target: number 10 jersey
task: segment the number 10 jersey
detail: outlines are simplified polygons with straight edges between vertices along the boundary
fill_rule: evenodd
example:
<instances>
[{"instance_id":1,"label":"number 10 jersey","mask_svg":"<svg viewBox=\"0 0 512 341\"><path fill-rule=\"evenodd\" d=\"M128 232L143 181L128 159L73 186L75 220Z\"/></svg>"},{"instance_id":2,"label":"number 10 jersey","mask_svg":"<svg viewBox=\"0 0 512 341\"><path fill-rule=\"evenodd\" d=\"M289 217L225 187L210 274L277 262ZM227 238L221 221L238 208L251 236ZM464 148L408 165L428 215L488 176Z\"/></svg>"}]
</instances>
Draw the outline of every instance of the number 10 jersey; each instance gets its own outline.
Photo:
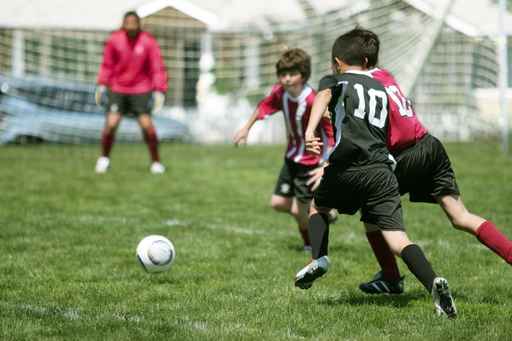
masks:
<instances>
[{"instance_id":1,"label":"number 10 jersey","mask_svg":"<svg viewBox=\"0 0 512 341\"><path fill-rule=\"evenodd\" d=\"M328 107L332 115L332 121L335 137L335 147L330 156L329 162L337 167L345 168L362 166L374 164L387 164L392 165L394 161L386 146L388 130L388 98L385 88L367 72L361 71L349 71L339 75L326 76L320 80L319 91L330 88L332 97Z\"/></svg>"}]
</instances>

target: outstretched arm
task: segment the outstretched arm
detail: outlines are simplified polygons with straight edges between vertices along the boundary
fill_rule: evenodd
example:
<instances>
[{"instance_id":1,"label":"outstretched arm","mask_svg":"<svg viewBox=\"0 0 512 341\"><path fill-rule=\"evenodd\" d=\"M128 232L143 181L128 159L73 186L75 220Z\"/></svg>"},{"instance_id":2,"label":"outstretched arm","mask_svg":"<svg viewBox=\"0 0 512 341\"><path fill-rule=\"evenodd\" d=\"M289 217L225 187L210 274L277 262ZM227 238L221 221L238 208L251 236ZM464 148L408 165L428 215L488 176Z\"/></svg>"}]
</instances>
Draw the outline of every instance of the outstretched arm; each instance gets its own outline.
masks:
<instances>
[{"instance_id":1,"label":"outstretched arm","mask_svg":"<svg viewBox=\"0 0 512 341\"><path fill-rule=\"evenodd\" d=\"M283 90L281 86L277 85L273 87L273 88L270 94L261 101L253 113L242 128L236 133L233 139L235 146L246 143L249 132L251 128L257 120L262 120L276 112L281 110L281 98Z\"/></svg>"},{"instance_id":2,"label":"outstretched arm","mask_svg":"<svg viewBox=\"0 0 512 341\"><path fill-rule=\"evenodd\" d=\"M321 138L315 136L315 132L321 120L328 108L329 103L332 97L332 93L330 88L321 91L316 95L309 120L305 135L306 149L311 152L316 154L320 154L322 150L322 145Z\"/></svg>"},{"instance_id":3,"label":"outstretched arm","mask_svg":"<svg viewBox=\"0 0 512 341\"><path fill-rule=\"evenodd\" d=\"M250 117L244 125L244 126L237 131L233 139L235 146L238 146L247 142L247 138L250 130L254 124L258 119L260 115L259 109L257 108Z\"/></svg>"}]
</instances>

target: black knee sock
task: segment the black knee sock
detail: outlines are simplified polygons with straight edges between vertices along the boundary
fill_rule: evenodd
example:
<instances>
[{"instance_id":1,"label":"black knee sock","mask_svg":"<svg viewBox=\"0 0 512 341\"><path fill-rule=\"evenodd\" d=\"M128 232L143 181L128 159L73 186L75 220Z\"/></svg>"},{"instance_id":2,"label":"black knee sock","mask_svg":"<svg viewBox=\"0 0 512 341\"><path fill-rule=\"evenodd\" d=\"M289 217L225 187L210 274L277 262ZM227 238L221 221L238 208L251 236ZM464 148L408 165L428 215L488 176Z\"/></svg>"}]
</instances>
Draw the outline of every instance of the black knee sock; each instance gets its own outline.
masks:
<instances>
[{"instance_id":1,"label":"black knee sock","mask_svg":"<svg viewBox=\"0 0 512 341\"><path fill-rule=\"evenodd\" d=\"M316 213L311 216L309 220L309 224L308 229L311 243L312 251L312 255L313 259L317 259L328 254L328 247L329 227L328 218L327 214Z\"/></svg>"},{"instance_id":2,"label":"black knee sock","mask_svg":"<svg viewBox=\"0 0 512 341\"><path fill-rule=\"evenodd\" d=\"M413 244L404 248L401 253L401 257L406 264L409 269L415 276L424 286L428 291L431 294L434 279L437 277L430 264L420 247L417 245Z\"/></svg>"}]
</instances>

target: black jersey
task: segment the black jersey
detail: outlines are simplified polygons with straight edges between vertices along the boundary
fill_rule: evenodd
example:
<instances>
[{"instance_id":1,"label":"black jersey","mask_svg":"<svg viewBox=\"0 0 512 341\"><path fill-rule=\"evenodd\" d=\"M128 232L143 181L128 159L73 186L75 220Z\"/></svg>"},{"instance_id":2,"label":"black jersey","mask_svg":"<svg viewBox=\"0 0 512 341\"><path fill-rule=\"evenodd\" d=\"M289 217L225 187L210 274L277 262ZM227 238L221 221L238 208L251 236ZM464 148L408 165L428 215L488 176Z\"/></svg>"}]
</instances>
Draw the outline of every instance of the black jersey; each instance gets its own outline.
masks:
<instances>
[{"instance_id":1,"label":"black jersey","mask_svg":"<svg viewBox=\"0 0 512 341\"><path fill-rule=\"evenodd\" d=\"M320 80L319 91L330 88L332 92L332 98L329 104L329 109L332 115L332 121L336 143L328 161L339 167L355 167L379 163L392 164L393 160L386 147L388 124L388 103L386 91L382 85L364 72L350 71L336 76L326 76Z\"/></svg>"}]
</instances>

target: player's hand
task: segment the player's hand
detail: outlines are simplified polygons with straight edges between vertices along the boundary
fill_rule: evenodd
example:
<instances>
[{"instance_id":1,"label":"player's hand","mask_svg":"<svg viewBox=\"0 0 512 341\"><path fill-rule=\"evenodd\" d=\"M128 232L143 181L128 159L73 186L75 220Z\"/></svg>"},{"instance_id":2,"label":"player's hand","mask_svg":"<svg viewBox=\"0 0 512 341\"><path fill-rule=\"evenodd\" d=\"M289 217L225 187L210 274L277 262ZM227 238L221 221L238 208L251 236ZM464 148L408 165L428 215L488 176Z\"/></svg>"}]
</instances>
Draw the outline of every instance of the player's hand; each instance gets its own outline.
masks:
<instances>
[{"instance_id":1,"label":"player's hand","mask_svg":"<svg viewBox=\"0 0 512 341\"><path fill-rule=\"evenodd\" d=\"M244 127L243 127L236 133L233 139L233 143L237 146L248 143L247 142L248 135L250 130Z\"/></svg>"},{"instance_id":2,"label":"player's hand","mask_svg":"<svg viewBox=\"0 0 512 341\"><path fill-rule=\"evenodd\" d=\"M320 138L318 137L312 136L314 137L308 137L306 136L305 142L306 146L306 150L314 154L320 155L322 151L322 149L323 143L322 143Z\"/></svg>"},{"instance_id":3,"label":"player's hand","mask_svg":"<svg viewBox=\"0 0 512 341\"><path fill-rule=\"evenodd\" d=\"M312 170L308 173L310 177L306 183L310 187L311 191L315 191L318 187L321 181L324 171L325 165L322 165Z\"/></svg>"},{"instance_id":4,"label":"player's hand","mask_svg":"<svg viewBox=\"0 0 512 341\"><path fill-rule=\"evenodd\" d=\"M152 111L153 113L157 113L162 110L163 107L165 102L165 94L161 92L156 91L154 92L153 93L153 104Z\"/></svg>"},{"instance_id":5,"label":"player's hand","mask_svg":"<svg viewBox=\"0 0 512 341\"><path fill-rule=\"evenodd\" d=\"M96 105L100 106L103 95L106 91L106 86L102 85L100 85L96 88L95 93L95 95L94 96Z\"/></svg>"},{"instance_id":6,"label":"player's hand","mask_svg":"<svg viewBox=\"0 0 512 341\"><path fill-rule=\"evenodd\" d=\"M306 150L314 154L320 155L322 150L323 143L322 143L320 138L316 136L314 131L312 131L306 130L305 134L305 138Z\"/></svg>"}]
</instances>

